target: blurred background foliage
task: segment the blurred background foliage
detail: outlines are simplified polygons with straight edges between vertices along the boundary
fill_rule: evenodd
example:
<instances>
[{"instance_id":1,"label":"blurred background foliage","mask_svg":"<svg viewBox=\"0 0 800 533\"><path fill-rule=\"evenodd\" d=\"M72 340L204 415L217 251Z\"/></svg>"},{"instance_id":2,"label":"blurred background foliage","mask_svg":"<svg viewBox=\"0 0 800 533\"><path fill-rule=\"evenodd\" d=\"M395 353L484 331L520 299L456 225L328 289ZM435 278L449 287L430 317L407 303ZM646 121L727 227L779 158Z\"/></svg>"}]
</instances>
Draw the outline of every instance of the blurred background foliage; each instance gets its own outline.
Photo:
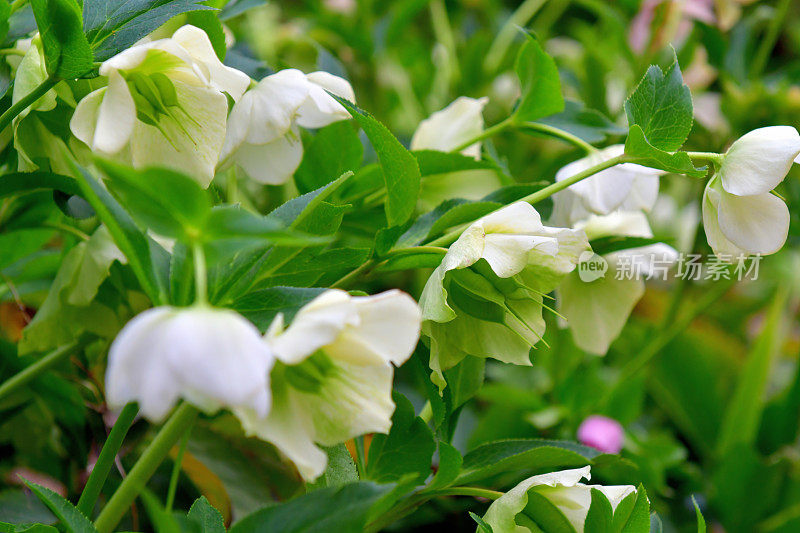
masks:
<instances>
[{"instance_id":1,"label":"blurred background foliage","mask_svg":"<svg viewBox=\"0 0 800 533\"><path fill-rule=\"evenodd\" d=\"M625 131L623 101L651 63L670 64L674 49L694 98L695 122L686 150L723 151L730 142L751 129L777 124L800 126L800 3L791 1L697 0L528 0L522 3L499 0L315 0L283 2L235 1L224 7L223 18L234 42L225 61L257 78L285 67L329 71L352 81L359 106L371 112L407 144L420 121L461 95L490 98L484 113L487 126L507 118L519 90L512 64L521 38L516 26L531 29L557 61L570 113L580 116L580 137L599 145L622 141ZM644 483L666 531L694 531L695 524L691 496L695 495L712 529L722 531L800 531L800 387L798 307L800 300L800 170L794 168L780 190L793 214L789 241L781 253L762 260L758 280L740 283L695 281L650 284L625 330L604 359L582 353L550 315L546 339L550 346L534 351L532 368L487 362L485 386L461 413L454 443L463 451L490 440L520 437L575 439L578 425L590 414L603 414L619 420L627 430L622 462L597 460L592 481L607 483ZM18 488L20 472L69 496L77 496L113 418L103 405L100 382L106 346L99 344L0 405L0 509L34 520L49 513ZM241 437L234 420L220 417L197 426L190 443L178 498L185 503L204 493L231 520L271 500L283 500L302 490L300 478L269 445ZM0 380L26 365L14 350L21 331L45 296L64 253L78 238L61 227L61 214L45 192L27 196L25 202L0 202L0 229L50 225L25 238L26 250L0 240ZM583 155L572 146L539 135L508 131L487 141L487 151L506 172L505 183L551 181L558 168ZM669 175L662 180L664 194L650 218L657 235L683 252L710 253L698 228L701 185ZM442 498L395 526L400 530L472 529L466 507L483 514L480 502ZM431 208L441 195L479 195L485 176L456 183L427 179L422 188ZM362 284L370 292L402 286L418 297L427 272L389 274ZM396 386L420 408L424 397L423 378L415 367L400 369ZM254 195L262 212L283 201L285 192L268 186ZM136 285L118 263L100 291ZM122 452L134 449L147 435L147 424L138 422ZM169 464L154 479L153 488L168 484ZM491 484L510 488L518 476ZM130 528L145 528L143 515ZM131 467L124 455L118 468Z\"/></svg>"}]
</instances>

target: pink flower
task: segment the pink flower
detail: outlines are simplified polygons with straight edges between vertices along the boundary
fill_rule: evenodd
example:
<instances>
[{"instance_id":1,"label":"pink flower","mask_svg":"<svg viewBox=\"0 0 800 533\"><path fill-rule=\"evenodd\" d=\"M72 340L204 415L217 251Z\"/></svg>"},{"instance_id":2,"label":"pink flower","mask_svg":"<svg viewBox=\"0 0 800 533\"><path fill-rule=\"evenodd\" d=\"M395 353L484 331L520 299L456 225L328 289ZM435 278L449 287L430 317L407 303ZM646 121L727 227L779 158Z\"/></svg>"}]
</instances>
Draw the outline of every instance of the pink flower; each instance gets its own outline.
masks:
<instances>
[{"instance_id":1,"label":"pink flower","mask_svg":"<svg viewBox=\"0 0 800 533\"><path fill-rule=\"evenodd\" d=\"M620 452L623 446L624 432L622 425L614 419L599 415L592 415L585 419L578 428L577 437L582 444L595 448L604 453L616 454Z\"/></svg>"}]
</instances>

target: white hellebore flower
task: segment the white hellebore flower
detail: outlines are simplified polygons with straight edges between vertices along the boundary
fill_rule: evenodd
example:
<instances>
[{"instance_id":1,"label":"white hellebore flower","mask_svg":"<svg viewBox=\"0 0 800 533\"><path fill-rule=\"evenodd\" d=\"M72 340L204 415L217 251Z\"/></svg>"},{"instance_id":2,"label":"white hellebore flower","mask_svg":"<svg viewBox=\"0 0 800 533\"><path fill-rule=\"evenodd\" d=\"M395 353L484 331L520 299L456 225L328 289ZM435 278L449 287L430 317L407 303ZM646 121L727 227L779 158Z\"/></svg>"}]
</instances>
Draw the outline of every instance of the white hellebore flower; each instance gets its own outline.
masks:
<instances>
[{"instance_id":1,"label":"white hellebore flower","mask_svg":"<svg viewBox=\"0 0 800 533\"><path fill-rule=\"evenodd\" d=\"M492 503L483 518L486 523L491 526L494 533L530 533L544 530L567 529L571 526L578 533L583 533L586 519L591 503L591 489L597 489L608 499L613 511L628 496L637 492L636 487L629 485L610 486L596 485L588 485L581 483L582 479L591 480L590 466L581 468L556 472L534 476L526 479ZM538 505L532 500L543 501L544 505ZM537 508L546 511L540 514L536 514ZM550 527L543 526L544 520Z\"/></svg>"},{"instance_id":2,"label":"white hellebore flower","mask_svg":"<svg viewBox=\"0 0 800 533\"><path fill-rule=\"evenodd\" d=\"M228 131L220 159L222 168L236 163L252 178L261 183L277 185L285 182L292 176L302 160L303 149L299 134L298 126L306 128L321 128L334 122L350 118L349 112L330 95L327 91L354 103L355 96L351 85L344 79L322 71L305 74L295 69L285 69L264 78L235 104L228 121Z\"/></svg>"},{"instance_id":3,"label":"white hellebore flower","mask_svg":"<svg viewBox=\"0 0 800 533\"><path fill-rule=\"evenodd\" d=\"M604 355L623 329L634 307L644 294L646 277L665 278L667 270L678 260L678 252L668 245L658 243L651 245L611 252L601 257L581 258L608 267L605 271L599 272L594 276L586 276L580 264L577 272L570 274L556 290L558 309L565 319L577 346L587 352L598 355ZM590 240L614 236L652 238L653 234L643 212L617 211L605 216L593 215L574 226L583 229Z\"/></svg>"},{"instance_id":4,"label":"white hellebore flower","mask_svg":"<svg viewBox=\"0 0 800 533\"><path fill-rule=\"evenodd\" d=\"M304 479L313 480L325 471L327 456L317 445L331 446L370 432L388 433L395 404L391 400L393 365L401 365L409 358L417 343L420 329L420 311L415 301L407 294L394 290L368 297L353 297L343 290L326 290L299 311L284 332L282 315L277 316L268 333L269 342L279 362L272 374L273 407L267 419L261 419L248 407L235 410L246 432L272 443L294 462Z\"/></svg>"},{"instance_id":5,"label":"white hellebore flower","mask_svg":"<svg viewBox=\"0 0 800 533\"><path fill-rule=\"evenodd\" d=\"M772 254L781 249L787 237L790 220L788 208L782 200L770 192L783 180L800 152L800 136L795 128L788 126L774 126L754 130L737 139L724 155L718 173L707 183L703 200L703 221L708 242L715 254L722 256L735 256L753 254Z\"/></svg>"},{"instance_id":6,"label":"white hellebore flower","mask_svg":"<svg viewBox=\"0 0 800 533\"><path fill-rule=\"evenodd\" d=\"M434 150L448 152L453 150L479 135L483 132L484 124L482 113L483 109L488 102L488 98L484 97L477 99L466 97L459 97L445 108L436 112L420 123L413 136L410 145L411 150ZM480 159L481 143L477 142L461 150L462 154Z\"/></svg>"},{"instance_id":7,"label":"white hellebore flower","mask_svg":"<svg viewBox=\"0 0 800 533\"><path fill-rule=\"evenodd\" d=\"M624 163L603 170L570 186L568 190L575 194L578 201L572 207L580 212L572 214L570 218L577 220L585 218L585 214L591 213L605 215L617 209L632 210L649 210L655 203L659 187L659 176L665 172L631 163ZM613 145L592 153L561 168L556 175L556 181L562 181L589 168L624 154L624 145Z\"/></svg>"},{"instance_id":8,"label":"white hellebore flower","mask_svg":"<svg viewBox=\"0 0 800 533\"><path fill-rule=\"evenodd\" d=\"M273 354L255 326L234 311L204 307L178 308L163 306L147 310L133 318L122 330L111 345L106 376L107 401L112 408L120 408L129 402L136 401L145 417L154 422L162 421L181 397L209 414L223 408L248 408L256 417L265 417L270 408L269 374L274 362Z\"/></svg>"},{"instance_id":9,"label":"white hellebore flower","mask_svg":"<svg viewBox=\"0 0 800 533\"><path fill-rule=\"evenodd\" d=\"M529 351L543 336L545 325L542 315L543 296L553 290L567 273L573 270L581 253L589 248L584 231L544 226L538 213L529 203L520 201L505 207L478 220L468 227L450 248L425 285L420 301L423 312L423 332L430 338L432 379L441 389L445 387L442 371L454 366L468 355L494 358L504 362L530 366Z\"/></svg>"},{"instance_id":10,"label":"white hellebore flower","mask_svg":"<svg viewBox=\"0 0 800 533\"><path fill-rule=\"evenodd\" d=\"M164 166L185 172L207 186L213 178L217 161L225 139L225 124L228 108L226 93L237 101L250 83L249 77L240 71L223 65L216 56L206 33L197 27L188 25L180 28L169 38L140 43L105 61L98 72L108 78L108 86L93 91L80 101L70 122L72 133L96 152L115 156L129 162L135 167Z\"/></svg>"}]
</instances>

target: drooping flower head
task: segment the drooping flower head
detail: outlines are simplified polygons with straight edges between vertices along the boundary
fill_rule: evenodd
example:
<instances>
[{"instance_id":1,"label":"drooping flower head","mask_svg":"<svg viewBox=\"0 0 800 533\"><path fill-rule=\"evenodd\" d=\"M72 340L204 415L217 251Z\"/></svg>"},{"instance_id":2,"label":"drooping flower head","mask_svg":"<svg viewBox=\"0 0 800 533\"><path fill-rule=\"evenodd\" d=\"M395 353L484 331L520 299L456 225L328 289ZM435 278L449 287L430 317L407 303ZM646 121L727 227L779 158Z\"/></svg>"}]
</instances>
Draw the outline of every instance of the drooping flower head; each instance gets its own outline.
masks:
<instances>
[{"instance_id":1,"label":"drooping flower head","mask_svg":"<svg viewBox=\"0 0 800 533\"><path fill-rule=\"evenodd\" d=\"M555 528L562 524L568 531L570 527L579 533L583 532L587 516L592 500L591 491L596 488L608 499L613 511L628 496L637 492L635 487L630 485L611 486L595 485L587 485L581 482L584 478L588 481L591 477L590 466L584 468L560 471L531 477L522 482L492 503L483 518L495 533L521 533L542 531L538 524L545 520Z\"/></svg>"},{"instance_id":2,"label":"drooping flower head","mask_svg":"<svg viewBox=\"0 0 800 533\"><path fill-rule=\"evenodd\" d=\"M488 101L487 97L477 99L466 97L459 97L442 110L435 112L420 123L411 140L410 146L411 150L434 150L448 152L453 150L482 133L484 126L482 111ZM461 150L462 154L480 159L481 143L478 142Z\"/></svg>"},{"instance_id":3,"label":"drooping flower head","mask_svg":"<svg viewBox=\"0 0 800 533\"><path fill-rule=\"evenodd\" d=\"M221 156L221 168L234 164L238 165L254 180L267 184L282 184L290 178L302 160L303 149L298 127L311 128L320 128L337 121L350 118L350 114L327 91L350 101L355 102L354 91L348 82L344 79L322 71L305 74L296 69L284 69L263 79L245 94L234 106L229 119L228 130Z\"/></svg>"},{"instance_id":4,"label":"drooping flower head","mask_svg":"<svg viewBox=\"0 0 800 533\"><path fill-rule=\"evenodd\" d=\"M281 314L273 323L268 334L269 343L279 361L272 373L273 408L267 418L261 419L250 408L236 410L246 432L272 443L294 462L302 476L307 480L313 480L323 472L328 456L316 445L331 446L362 434L376 432L389 432L394 405L391 396L394 365L401 365L409 358L417 343L420 329L420 311L415 301L407 294L394 290L368 297L354 297L343 291L332 289L324 292L300 310L285 330Z\"/></svg>"},{"instance_id":5,"label":"drooping flower head","mask_svg":"<svg viewBox=\"0 0 800 533\"><path fill-rule=\"evenodd\" d=\"M545 325L542 315L543 299L576 264L581 253L589 248L584 231L544 226L537 211L527 202L516 202L480 219L467 228L449 250L426 284L419 302L423 310L423 332L430 337L432 379L443 389L445 384L442 372L456 364L468 355L494 358L504 362L529 365L529 351L542 337Z\"/></svg>"},{"instance_id":6,"label":"drooping flower head","mask_svg":"<svg viewBox=\"0 0 800 533\"><path fill-rule=\"evenodd\" d=\"M703 199L703 219L707 240L715 254L732 258L739 255L758 254L765 255L774 253L781 249L788 234L790 216L786 204L771 192L785 177L800 152L800 135L795 128L788 126L774 126L753 130L735 141L725 154L717 173L707 184Z\"/></svg>"},{"instance_id":7,"label":"drooping flower head","mask_svg":"<svg viewBox=\"0 0 800 533\"><path fill-rule=\"evenodd\" d=\"M220 63L205 32L193 26L182 26L169 38L137 44L104 62L99 69L99 75L108 77L108 85L90 93L79 102L70 124L73 134L94 151L119 158L137 167L164 166L177 169L195 177L206 187L212 179L225 136L225 126L228 108L226 93L235 100L239 99L250 83L248 75Z\"/></svg>"},{"instance_id":8,"label":"drooping flower head","mask_svg":"<svg viewBox=\"0 0 800 533\"><path fill-rule=\"evenodd\" d=\"M125 326L110 347L106 377L106 399L112 408L120 408L129 402L136 401L145 417L154 422L162 421L178 400L182 398L209 414L223 408L233 409L246 408L257 417L265 417L271 408L269 374L274 362L272 352L254 325L233 311L203 307L179 308L164 306L150 309L138 315Z\"/></svg>"}]
</instances>

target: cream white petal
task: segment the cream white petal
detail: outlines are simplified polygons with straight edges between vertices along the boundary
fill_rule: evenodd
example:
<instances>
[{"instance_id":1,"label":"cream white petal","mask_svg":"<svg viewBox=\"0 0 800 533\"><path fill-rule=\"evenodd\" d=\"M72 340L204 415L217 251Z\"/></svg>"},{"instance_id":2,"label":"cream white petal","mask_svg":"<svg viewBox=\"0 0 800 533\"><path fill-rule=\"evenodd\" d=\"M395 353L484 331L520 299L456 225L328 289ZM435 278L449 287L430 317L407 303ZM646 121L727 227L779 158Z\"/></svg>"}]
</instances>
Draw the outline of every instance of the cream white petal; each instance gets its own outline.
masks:
<instances>
[{"instance_id":1,"label":"cream white petal","mask_svg":"<svg viewBox=\"0 0 800 533\"><path fill-rule=\"evenodd\" d=\"M765 255L775 253L782 248L787 238L790 221L790 214L787 206L781 199L770 193L766 193L749 196L738 196L722 192L718 207L718 216L719 226L723 234L736 246L751 253Z\"/></svg>"},{"instance_id":2,"label":"cream white petal","mask_svg":"<svg viewBox=\"0 0 800 533\"><path fill-rule=\"evenodd\" d=\"M115 154L123 149L128 143L133 133L136 120L136 110L134 101L126 82L118 72L114 71L109 76L109 84L99 108L97 115L97 120L92 143L87 143L94 150L108 154Z\"/></svg>"},{"instance_id":3,"label":"cream white petal","mask_svg":"<svg viewBox=\"0 0 800 533\"><path fill-rule=\"evenodd\" d=\"M298 135L294 134L280 137L266 144L252 144L246 143L240 146L233 157L233 161L237 164L254 180L262 184L279 185L285 183L290 179L302 161L303 147Z\"/></svg>"},{"instance_id":4,"label":"cream white petal","mask_svg":"<svg viewBox=\"0 0 800 533\"><path fill-rule=\"evenodd\" d=\"M459 97L445 108L432 114L420 123L412 138L410 145L412 150L435 150L448 152L481 134L484 127L484 122L482 114L483 109L488 102L488 98L484 97L477 99L466 97ZM481 144L478 142L462 150L462 154L476 158L480 157Z\"/></svg>"},{"instance_id":5,"label":"cream white petal","mask_svg":"<svg viewBox=\"0 0 800 533\"><path fill-rule=\"evenodd\" d=\"M800 153L800 135L793 126L771 126L750 131L734 142L725 155L718 173L724 189L729 193L742 196L762 194L771 191L784 179L795 159Z\"/></svg>"},{"instance_id":6,"label":"cream white petal","mask_svg":"<svg viewBox=\"0 0 800 533\"><path fill-rule=\"evenodd\" d=\"M352 301L359 323L346 325L336 339L324 348L326 353L336 359L356 364L384 364L391 363L400 366L409 358L417 344L420 332L421 313L418 305L409 295L397 290L391 290L373 296L353 297Z\"/></svg>"},{"instance_id":7,"label":"cream white petal","mask_svg":"<svg viewBox=\"0 0 800 533\"><path fill-rule=\"evenodd\" d=\"M598 355L604 355L608 350L612 342L619 336L636 304L644 294L645 282L639 279L616 279L614 267L610 266L604 277L590 282L583 282L577 274L567 276L557 290L558 311L564 316L571 331L575 344L584 351Z\"/></svg>"},{"instance_id":8,"label":"cream white petal","mask_svg":"<svg viewBox=\"0 0 800 533\"><path fill-rule=\"evenodd\" d=\"M302 398L292 391L281 375L275 375L273 381L273 406L266 418L259 417L250 409L237 409L235 413L247 435L255 436L276 446L296 467L305 481L313 481L324 472L327 464L327 454L314 443L314 427L310 412L305 409Z\"/></svg>"},{"instance_id":9,"label":"cream white petal","mask_svg":"<svg viewBox=\"0 0 800 533\"><path fill-rule=\"evenodd\" d=\"M721 195L725 192L709 185L704 192L702 210L703 225L707 241L713 252L720 256L738 257L740 255L749 255L746 251L732 243L723 232L719 223L719 215L718 208Z\"/></svg>"},{"instance_id":10,"label":"cream white petal","mask_svg":"<svg viewBox=\"0 0 800 533\"><path fill-rule=\"evenodd\" d=\"M485 233L536 234L540 232L544 227L541 221L541 217L534 207L528 203L523 201L518 201L502 208L478 220L475 225L483 228Z\"/></svg>"},{"instance_id":11,"label":"cream white petal","mask_svg":"<svg viewBox=\"0 0 800 533\"><path fill-rule=\"evenodd\" d=\"M350 325L355 326L359 324L358 313L349 294L344 291L333 289L324 292L300 309L286 330L272 339L271 344L276 357L283 362L289 364L297 364L319 349L334 342L344 328Z\"/></svg>"},{"instance_id":12,"label":"cream white petal","mask_svg":"<svg viewBox=\"0 0 800 533\"><path fill-rule=\"evenodd\" d=\"M90 147L93 145L99 112L104 97L108 89L107 87L103 87L86 95L78 104L70 120L70 129L74 136Z\"/></svg>"},{"instance_id":13,"label":"cream white petal","mask_svg":"<svg viewBox=\"0 0 800 533\"><path fill-rule=\"evenodd\" d=\"M624 211L634 211L641 210L649 212L654 206L658 197L660 179L658 175L653 175L641 174L636 177L633 182L629 193L622 203L620 209Z\"/></svg>"},{"instance_id":14,"label":"cream white petal","mask_svg":"<svg viewBox=\"0 0 800 533\"><path fill-rule=\"evenodd\" d=\"M628 212L630 211L616 211L607 215L601 216L593 215L575 225L576 228L583 229L590 240L608 236L624 236L649 238L653 237L646 215L640 211Z\"/></svg>"},{"instance_id":15,"label":"cream white petal","mask_svg":"<svg viewBox=\"0 0 800 533\"><path fill-rule=\"evenodd\" d=\"M234 100L238 100L244 93L250 83L250 77L238 70L224 65L219 59L216 54L206 32L201 29L191 25L185 25L177 30L173 35L172 39L186 50L195 62L203 63L208 69L212 86L231 95Z\"/></svg>"},{"instance_id":16,"label":"cream white petal","mask_svg":"<svg viewBox=\"0 0 800 533\"><path fill-rule=\"evenodd\" d=\"M164 133L156 127L137 121L131 141L131 151L134 166L138 168L149 166L163 166L181 171L193 177L206 188L214 177L216 165L225 139L225 120L227 113L227 100L223 94L213 89L174 82L178 99L183 109L172 111L172 117L164 117L160 119L159 124Z\"/></svg>"},{"instance_id":17,"label":"cream white petal","mask_svg":"<svg viewBox=\"0 0 800 533\"><path fill-rule=\"evenodd\" d=\"M516 235L495 233L486 235L482 256L489 264L492 269L499 277L504 278L510 277L522 271L527 265L529 261L529 252L536 250L545 255L555 256L558 252L558 240L553 237L526 235Z\"/></svg>"}]
</instances>

